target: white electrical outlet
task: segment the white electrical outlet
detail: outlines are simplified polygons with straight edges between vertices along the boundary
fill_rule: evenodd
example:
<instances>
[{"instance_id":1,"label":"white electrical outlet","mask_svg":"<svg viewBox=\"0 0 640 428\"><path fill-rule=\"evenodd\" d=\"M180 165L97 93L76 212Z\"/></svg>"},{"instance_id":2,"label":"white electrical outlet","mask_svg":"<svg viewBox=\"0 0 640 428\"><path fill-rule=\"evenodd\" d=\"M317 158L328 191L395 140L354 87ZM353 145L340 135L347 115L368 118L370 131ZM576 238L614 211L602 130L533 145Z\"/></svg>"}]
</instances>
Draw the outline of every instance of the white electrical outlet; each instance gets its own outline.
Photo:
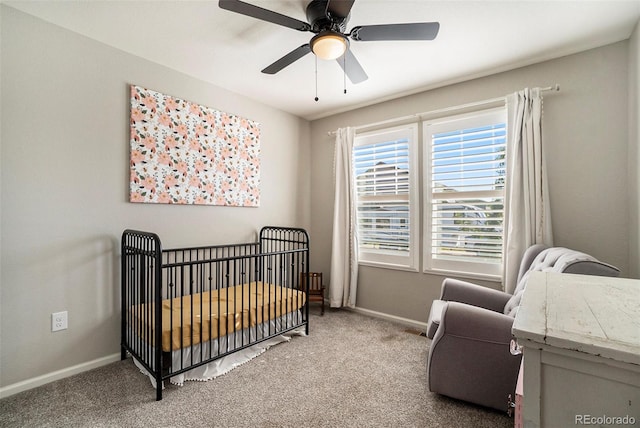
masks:
<instances>
[{"instance_id":1,"label":"white electrical outlet","mask_svg":"<svg viewBox=\"0 0 640 428\"><path fill-rule=\"evenodd\" d=\"M52 313L52 332L68 329L68 314L67 310L62 312Z\"/></svg>"}]
</instances>

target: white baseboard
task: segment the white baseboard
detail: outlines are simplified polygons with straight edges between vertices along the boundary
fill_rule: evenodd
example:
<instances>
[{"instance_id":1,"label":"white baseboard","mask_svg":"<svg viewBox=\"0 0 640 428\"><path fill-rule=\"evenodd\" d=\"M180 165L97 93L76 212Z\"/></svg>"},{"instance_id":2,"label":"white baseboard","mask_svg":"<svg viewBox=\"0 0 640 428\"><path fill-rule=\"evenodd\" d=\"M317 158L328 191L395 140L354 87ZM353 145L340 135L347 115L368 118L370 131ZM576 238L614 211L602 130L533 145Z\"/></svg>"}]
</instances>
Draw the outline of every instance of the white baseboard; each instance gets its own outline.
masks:
<instances>
[{"instance_id":1,"label":"white baseboard","mask_svg":"<svg viewBox=\"0 0 640 428\"><path fill-rule=\"evenodd\" d=\"M48 383L106 365L120 360L120 353L111 355L63 369L33 378L0 388L0 398L4 398L12 395L44 385Z\"/></svg>"},{"instance_id":2,"label":"white baseboard","mask_svg":"<svg viewBox=\"0 0 640 428\"><path fill-rule=\"evenodd\" d=\"M387 320L412 327L417 329L423 332L426 332L427 324L426 322L422 322L392 315L358 307L352 308L344 308L350 310L370 316Z\"/></svg>"}]
</instances>

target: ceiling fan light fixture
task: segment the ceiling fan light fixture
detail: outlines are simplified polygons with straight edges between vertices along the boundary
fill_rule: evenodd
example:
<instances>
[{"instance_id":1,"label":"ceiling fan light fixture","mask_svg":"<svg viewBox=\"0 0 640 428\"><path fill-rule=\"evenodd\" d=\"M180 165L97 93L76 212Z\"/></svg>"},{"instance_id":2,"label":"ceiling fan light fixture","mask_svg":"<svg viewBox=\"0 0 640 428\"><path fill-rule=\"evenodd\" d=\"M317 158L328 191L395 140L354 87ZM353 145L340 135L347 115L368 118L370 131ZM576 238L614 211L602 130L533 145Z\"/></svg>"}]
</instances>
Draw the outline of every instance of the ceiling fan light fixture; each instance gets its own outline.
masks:
<instances>
[{"instance_id":1,"label":"ceiling fan light fixture","mask_svg":"<svg viewBox=\"0 0 640 428\"><path fill-rule=\"evenodd\" d=\"M342 56L346 51L348 47L348 39L343 35L337 32L328 30L329 31L323 31L312 38L310 44L312 52L321 59L328 60L333 60Z\"/></svg>"}]
</instances>

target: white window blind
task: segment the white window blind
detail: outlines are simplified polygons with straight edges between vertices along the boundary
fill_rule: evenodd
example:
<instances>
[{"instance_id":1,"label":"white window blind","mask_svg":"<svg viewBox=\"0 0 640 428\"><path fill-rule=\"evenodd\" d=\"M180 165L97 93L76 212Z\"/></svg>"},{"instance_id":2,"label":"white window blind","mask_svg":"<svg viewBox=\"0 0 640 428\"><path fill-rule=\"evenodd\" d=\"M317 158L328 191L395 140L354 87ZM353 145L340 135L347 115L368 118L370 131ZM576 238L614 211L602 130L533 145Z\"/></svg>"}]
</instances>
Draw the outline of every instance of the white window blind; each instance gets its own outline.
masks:
<instances>
[{"instance_id":1,"label":"white window blind","mask_svg":"<svg viewBox=\"0 0 640 428\"><path fill-rule=\"evenodd\" d=\"M417 192L414 179L415 169L412 165L415 161L412 147L417 129L415 125L406 127L358 136L356 140L353 159L357 199L357 224L361 261L377 264L393 265L406 268L415 268L415 235L419 226L414 211Z\"/></svg>"},{"instance_id":2,"label":"white window blind","mask_svg":"<svg viewBox=\"0 0 640 428\"><path fill-rule=\"evenodd\" d=\"M439 269L479 274L498 275L501 269L502 257L504 206L506 123L504 109L454 118L442 122L426 124L428 163L427 167L428 193L425 197L430 206L427 211L425 242L425 264L427 269Z\"/></svg>"}]
</instances>

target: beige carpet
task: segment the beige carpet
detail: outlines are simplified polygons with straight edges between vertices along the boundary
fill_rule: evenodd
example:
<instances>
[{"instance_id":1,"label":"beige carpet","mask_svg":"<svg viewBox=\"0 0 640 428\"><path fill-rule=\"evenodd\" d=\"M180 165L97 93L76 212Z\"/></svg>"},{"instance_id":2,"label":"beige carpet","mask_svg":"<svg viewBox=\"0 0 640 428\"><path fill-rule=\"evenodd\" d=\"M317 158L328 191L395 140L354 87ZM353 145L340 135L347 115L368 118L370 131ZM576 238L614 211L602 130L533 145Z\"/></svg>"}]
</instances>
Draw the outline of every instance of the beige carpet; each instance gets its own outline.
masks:
<instances>
[{"instance_id":1,"label":"beige carpet","mask_svg":"<svg viewBox=\"0 0 640 428\"><path fill-rule=\"evenodd\" d=\"M163 401L155 402L155 392L146 376L141 375L130 359L112 364L0 400L0 427L475 427L512 427L513 420L500 413L436 395L427 391L426 364L429 340L392 323L347 311L328 310L322 318L313 306L309 337L293 337L290 342L275 346L262 355L227 374L209 382L188 382L182 387L170 385L165 389Z\"/></svg>"}]
</instances>

